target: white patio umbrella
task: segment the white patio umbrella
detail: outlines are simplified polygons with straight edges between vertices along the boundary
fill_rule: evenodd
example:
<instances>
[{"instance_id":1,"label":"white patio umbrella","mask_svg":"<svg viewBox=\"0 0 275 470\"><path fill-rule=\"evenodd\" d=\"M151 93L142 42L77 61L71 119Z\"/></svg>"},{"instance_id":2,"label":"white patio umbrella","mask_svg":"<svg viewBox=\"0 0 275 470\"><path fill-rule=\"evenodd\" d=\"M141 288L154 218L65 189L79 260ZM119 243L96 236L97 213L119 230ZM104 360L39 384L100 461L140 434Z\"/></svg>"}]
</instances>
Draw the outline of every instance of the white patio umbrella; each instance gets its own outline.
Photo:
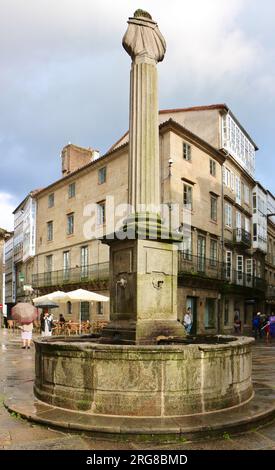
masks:
<instances>
[{"instance_id":1,"label":"white patio umbrella","mask_svg":"<svg viewBox=\"0 0 275 470\"><path fill-rule=\"evenodd\" d=\"M50 293L33 299L34 304L35 303L38 303L44 301L53 301L57 303L66 302L70 300L67 296L67 293L66 293L62 291L57 291Z\"/></svg>"},{"instance_id":2,"label":"white patio umbrella","mask_svg":"<svg viewBox=\"0 0 275 470\"><path fill-rule=\"evenodd\" d=\"M68 300L75 301L91 302L95 301L100 302L105 302L109 301L109 297L98 294L87 290L81 289L76 289L78 290L71 291L66 293Z\"/></svg>"},{"instance_id":3,"label":"white patio umbrella","mask_svg":"<svg viewBox=\"0 0 275 470\"><path fill-rule=\"evenodd\" d=\"M109 301L109 297L98 294L87 290L81 289L76 289L78 290L71 291L66 293L68 298L68 300L72 301L85 302L95 302L93 301L100 302L105 302ZM80 326L80 332L81 330L81 312L80 315L80 320L79 318Z\"/></svg>"}]
</instances>

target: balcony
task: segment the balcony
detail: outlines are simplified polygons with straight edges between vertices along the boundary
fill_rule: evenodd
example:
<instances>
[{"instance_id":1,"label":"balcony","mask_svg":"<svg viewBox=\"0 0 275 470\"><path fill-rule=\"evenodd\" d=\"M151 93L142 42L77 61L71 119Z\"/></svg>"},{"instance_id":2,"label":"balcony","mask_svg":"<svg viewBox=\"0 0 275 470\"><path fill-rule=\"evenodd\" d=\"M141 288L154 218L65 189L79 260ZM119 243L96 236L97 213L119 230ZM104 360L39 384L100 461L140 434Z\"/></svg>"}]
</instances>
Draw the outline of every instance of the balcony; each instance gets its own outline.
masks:
<instances>
[{"instance_id":1,"label":"balcony","mask_svg":"<svg viewBox=\"0 0 275 470\"><path fill-rule=\"evenodd\" d=\"M185 252L179 252L178 271L179 277L184 277L188 276L189 278L194 277L202 278L220 281L224 284L232 285L264 291L266 287L266 283L264 279L255 276L241 271L233 270L232 267L224 263L218 262L214 260L192 255Z\"/></svg>"},{"instance_id":2,"label":"balcony","mask_svg":"<svg viewBox=\"0 0 275 470\"><path fill-rule=\"evenodd\" d=\"M45 287L62 286L66 285L83 283L96 282L105 280L109 278L109 262L105 262L107 263L102 263L73 268L35 274L32 277L32 287L36 289L38 288Z\"/></svg>"},{"instance_id":3,"label":"balcony","mask_svg":"<svg viewBox=\"0 0 275 470\"><path fill-rule=\"evenodd\" d=\"M187 274L200 276L212 279L223 279L223 263L218 262L215 260L208 259L203 257L192 255L188 253L184 252L179 252L178 267L178 272L179 276L183 274Z\"/></svg>"},{"instance_id":4,"label":"balcony","mask_svg":"<svg viewBox=\"0 0 275 470\"><path fill-rule=\"evenodd\" d=\"M230 283L238 286L255 289L258 290L265 291L266 287L266 283L264 279L262 278L257 277L253 275L245 273L241 271L233 270L232 269L229 275L228 269L225 268L225 279Z\"/></svg>"},{"instance_id":5,"label":"balcony","mask_svg":"<svg viewBox=\"0 0 275 470\"><path fill-rule=\"evenodd\" d=\"M250 249L252 242L251 234L245 230L241 228L238 228L234 229L234 242L239 245L242 245Z\"/></svg>"}]
</instances>

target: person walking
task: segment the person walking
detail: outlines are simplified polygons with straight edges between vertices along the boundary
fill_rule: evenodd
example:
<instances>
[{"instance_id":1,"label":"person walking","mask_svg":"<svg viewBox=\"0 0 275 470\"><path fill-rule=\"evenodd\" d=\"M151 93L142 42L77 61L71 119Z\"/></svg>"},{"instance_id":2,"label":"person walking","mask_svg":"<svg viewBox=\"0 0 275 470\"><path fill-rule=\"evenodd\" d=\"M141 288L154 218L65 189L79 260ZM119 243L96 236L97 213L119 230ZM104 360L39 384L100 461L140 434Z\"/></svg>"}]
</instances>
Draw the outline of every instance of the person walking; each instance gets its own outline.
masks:
<instances>
[{"instance_id":1,"label":"person walking","mask_svg":"<svg viewBox=\"0 0 275 470\"><path fill-rule=\"evenodd\" d=\"M257 339L260 334L259 330L260 326L260 312L259 312L254 316L253 321L252 328L253 330L255 339Z\"/></svg>"},{"instance_id":2,"label":"person walking","mask_svg":"<svg viewBox=\"0 0 275 470\"><path fill-rule=\"evenodd\" d=\"M239 317L239 314L240 313L236 312L234 318L234 332L237 334L241 334L241 321Z\"/></svg>"},{"instance_id":3,"label":"person walking","mask_svg":"<svg viewBox=\"0 0 275 470\"><path fill-rule=\"evenodd\" d=\"M22 348L23 349L30 349L30 343L31 345L33 326L33 321L32 323L26 324L24 324L20 326L21 332L21 338L23 343Z\"/></svg>"},{"instance_id":4,"label":"person walking","mask_svg":"<svg viewBox=\"0 0 275 470\"><path fill-rule=\"evenodd\" d=\"M192 318L191 308L189 307L187 310L185 316L184 314L183 324L185 328L187 334L190 334L192 326L193 321Z\"/></svg>"},{"instance_id":5,"label":"person walking","mask_svg":"<svg viewBox=\"0 0 275 470\"><path fill-rule=\"evenodd\" d=\"M266 335L266 344L269 344L270 342L270 322L268 319L262 328L262 331L263 329Z\"/></svg>"}]
</instances>

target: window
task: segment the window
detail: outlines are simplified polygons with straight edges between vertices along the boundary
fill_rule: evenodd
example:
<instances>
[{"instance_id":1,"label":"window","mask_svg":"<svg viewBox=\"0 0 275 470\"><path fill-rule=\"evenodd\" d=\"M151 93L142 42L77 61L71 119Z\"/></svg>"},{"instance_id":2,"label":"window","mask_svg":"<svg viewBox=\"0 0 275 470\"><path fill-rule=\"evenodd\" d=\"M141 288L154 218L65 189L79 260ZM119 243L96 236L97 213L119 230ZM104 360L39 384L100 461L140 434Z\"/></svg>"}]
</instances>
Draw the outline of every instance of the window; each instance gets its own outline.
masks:
<instances>
[{"instance_id":1,"label":"window","mask_svg":"<svg viewBox=\"0 0 275 470\"><path fill-rule=\"evenodd\" d=\"M51 272L53 267L53 255L47 255L46 258L45 262L46 264L46 272Z\"/></svg>"},{"instance_id":2,"label":"window","mask_svg":"<svg viewBox=\"0 0 275 470\"><path fill-rule=\"evenodd\" d=\"M237 284L243 284L243 256L241 255L237 255Z\"/></svg>"},{"instance_id":3,"label":"window","mask_svg":"<svg viewBox=\"0 0 275 470\"><path fill-rule=\"evenodd\" d=\"M70 274L70 253L69 251L65 251L64 253L63 251L63 280L69 280Z\"/></svg>"},{"instance_id":4,"label":"window","mask_svg":"<svg viewBox=\"0 0 275 470\"><path fill-rule=\"evenodd\" d=\"M225 225L228 227L232 227L232 206L227 203L225 203Z\"/></svg>"},{"instance_id":5,"label":"window","mask_svg":"<svg viewBox=\"0 0 275 470\"><path fill-rule=\"evenodd\" d=\"M235 180L234 173L227 168L225 167L223 171L223 181L225 185L233 191L234 191L235 185Z\"/></svg>"},{"instance_id":6,"label":"window","mask_svg":"<svg viewBox=\"0 0 275 470\"><path fill-rule=\"evenodd\" d=\"M238 161L241 166L247 170L250 175L254 176L255 168L255 149L253 144L249 140L243 132L230 114L224 115L222 119L222 144L223 148L227 149L230 154Z\"/></svg>"},{"instance_id":7,"label":"window","mask_svg":"<svg viewBox=\"0 0 275 470\"><path fill-rule=\"evenodd\" d=\"M250 203L250 188L246 185L244 185L244 202L249 205Z\"/></svg>"},{"instance_id":8,"label":"window","mask_svg":"<svg viewBox=\"0 0 275 470\"><path fill-rule=\"evenodd\" d=\"M216 176L216 162L214 160L210 159L210 173L212 176Z\"/></svg>"},{"instance_id":9,"label":"window","mask_svg":"<svg viewBox=\"0 0 275 470\"><path fill-rule=\"evenodd\" d=\"M255 194L253 194L253 213L256 213L257 211L257 195Z\"/></svg>"},{"instance_id":10,"label":"window","mask_svg":"<svg viewBox=\"0 0 275 470\"><path fill-rule=\"evenodd\" d=\"M206 241L205 237L199 235L198 238L197 246L198 260L198 271L201 272L205 272L205 263L206 245Z\"/></svg>"},{"instance_id":11,"label":"window","mask_svg":"<svg viewBox=\"0 0 275 470\"><path fill-rule=\"evenodd\" d=\"M241 183L240 178L236 176L235 179L236 195L236 202L239 204L241 204Z\"/></svg>"},{"instance_id":12,"label":"window","mask_svg":"<svg viewBox=\"0 0 275 470\"><path fill-rule=\"evenodd\" d=\"M67 235L70 235L74 233L74 214L72 213L67 215Z\"/></svg>"},{"instance_id":13,"label":"window","mask_svg":"<svg viewBox=\"0 0 275 470\"><path fill-rule=\"evenodd\" d=\"M257 223L253 223L253 241L257 241Z\"/></svg>"},{"instance_id":14,"label":"window","mask_svg":"<svg viewBox=\"0 0 275 470\"><path fill-rule=\"evenodd\" d=\"M245 217L245 231L249 233L250 235L250 229L251 231L250 224L250 220L249 218Z\"/></svg>"},{"instance_id":15,"label":"window","mask_svg":"<svg viewBox=\"0 0 275 470\"><path fill-rule=\"evenodd\" d=\"M72 304L69 300L67 303L67 314L70 315L72 314Z\"/></svg>"},{"instance_id":16,"label":"window","mask_svg":"<svg viewBox=\"0 0 275 470\"><path fill-rule=\"evenodd\" d=\"M192 258L192 237L191 235L189 236L185 236L183 237L182 246L183 258L186 260L191 260Z\"/></svg>"},{"instance_id":17,"label":"window","mask_svg":"<svg viewBox=\"0 0 275 470\"><path fill-rule=\"evenodd\" d=\"M226 168L224 168L223 173L223 181L226 186L229 187L231 186L230 175L231 177L231 172Z\"/></svg>"},{"instance_id":18,"label":"window","mask_svg":"<svg viewBox=\"0 0 275 470\"><path fill-rule=\"evenodd\" d=\"M216 300L207 298L205 304L204 327L205 326L206 329L210 329L215 328L216 318Z\"/></svg>"},{"instance_id":19,"label":"window","mask_svg":"<svg viewBox=\"0 0 275 470\"><path fill-rule=\"evenodd\" d=\"M75 183L71 183L70 185L69 183L68 190L68 197L70 198L75 197Z\"/></svg>"},{"instance_id":20,"label":"window","mask_svg":"<svg viewBox=\"0 0 275 470\"><path fill-rule=\"evenodd\" d=\"M192 210L192 187L185 184L184 185L183 201L184 207L185 209Z\"/></svg>"},{"instance_id":21,"label":"window","mask_svg":"<svg viewBox=\"0 0 275 470\"><path fill-rule=\"evenodd\" d=\"M217 241L215 240L210 240L210 265L213 267L217 266L217 246L218 248Z\"/></svg>"},{"instance_id":22,"label":"window","mask_svg":"<svg viewBox=\"0 0 275 470\"><path fill-rule=\"evenodd\" d=\"M45 280L46 284L51 284L52 277L53 261L53 255L47 255L45 259Z\"/></svg>"},{"instance_id":23,"label":"window","mask_svg":"<svg viewBox=\"0 0 275 470\"><path fill-rule=\"evenodd\" d=\"M240 212L238 211L236 211L236 228L240 230L242 227L242 216Z\"/></svg>"},{"instance_id":24,"label":"window","mask_svg":"<svg viewBox=\"0 0 275 470\"><path fill-rule=\"evenodd\" d=\"M227 298L225 298L224 305L224 326L227 326L229 322L229 299Z\"/></svg>"},{"instance_id":25,"label":"window","mask_svg":"<svg viewBox=\"0 0 275 470\"><path fill-rule=\"evenodd\" d=\"M191 146L189 144L185 143L183 143L183 159L189 161L191 160Z\"/></svg>"},{"instance_id":26,"label":"window","mask_svg":"<svg viewBox=\"0 0 275 470\"><path fill-rule=\"evenodd\" d=\"M233 173L231 172L230 176L231 182L231 190L234 191L235 189L235 178Z\"/></svg>"},{"instance_id":27,"label":"window","mask_svg":"<svg viewBox=\"0 0 275 470\"><path fill-rule=\"evenodd\" d=\"M102 184L106 182L106 167L102 167L104 168L99 169L98 174L98 183L101 184Z\"/></svg>"},{"instance_id":28,"label":"window","mask_svg":"<svg viewBox=\"0 0 275 470\"><path fill-rule=\"evenodd\" d=\"M88 302L81 302L80 305L80 307L81 321L85 321L90 320L90 313L89 309L90 307L90 303Z\"/></svg>"},{"instance_id":29,"label":"window","mask_svg":"<svg viewBox=\"0 0 275 470\"><path fill-rule=\"evenodd\" d=\"M97 315L103 315L103 302L97 302Z\"/></svg>"},{"instance_id":30,"label":"window","mask_svg":"<svg viewBox=\"0 0 275 470\"><path fill-rule=\"evenodd\" d=\"M105 201L101 202L98 202L97 205L97 224L99 225L103 225L106 221L105 205Z\"/></svg>"},{"instance_id":31,"label":"window","mask_svg":"<svg viewBox=\"0 0 275 470\"><path fill-rule=\"evenodd\" d=\"M53 239L53 221L49 221L48 223L47 221L47 239L48 241L52 241Z\"/></svg>"},{"instance_id":32,"label":"window","mask_svg":"<svg viewBox=\"0 0 275 470\"><path fill-rule=\"evenodd\" d=\"M229 280L231 280L232 276L232 253L231 251L227 251L226 254L226 278Z\"/></svg>"},{"instance_id":33,"label":"window","mask_svg":"<svg viewBox=\"0 0 275 470\"><path fill-rule=\"evenodd\" d=\"M81 271L81 278L87 278L88 276L88 246L83 246L85 247L81 247L80 259Z\"/></svg>"},{"instance_id":34,"label":"window","mask_svg":"<svg viewBox=\"0 0 275 470\"><path fill-rule=\"evenodd\" d=\"M217 221L217 197L212 195L211 194L210 200L211 212L210 216L212 221Z\"/></svg>"},{"instance_id":35,"label":"window","mask_svg":"<svg viewBox=\"0 0 275 470\"><path fill-rule=\"evenodd\" d=\"M49 194L48 199L48 208L50 208L54 206L54 193L50 193L52 194Z\"/></svg>"},{"instance_id":36,"label":"window","mask_svg":"<svg viewBox=\"0 0 275 470\"><path fill-rule=\"evenodd\" d=\"M253 271L253 259L246 259L246 277L247 285L252 285Z\"/></svg>"}]
</instances>

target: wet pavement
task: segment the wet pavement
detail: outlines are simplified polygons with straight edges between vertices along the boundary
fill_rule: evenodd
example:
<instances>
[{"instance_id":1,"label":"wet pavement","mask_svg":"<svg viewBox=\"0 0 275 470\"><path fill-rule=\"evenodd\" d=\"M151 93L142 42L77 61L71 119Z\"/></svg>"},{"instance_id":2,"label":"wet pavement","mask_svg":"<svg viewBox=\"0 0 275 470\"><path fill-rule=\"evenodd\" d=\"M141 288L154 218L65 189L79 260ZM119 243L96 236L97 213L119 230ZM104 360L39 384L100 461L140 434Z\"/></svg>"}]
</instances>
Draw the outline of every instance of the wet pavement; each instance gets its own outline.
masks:
<instances>
[{"instance_id":1,"label":"wet pavement","mask_svg":"<svg viewBox=\"0 0 275 470\"><path fill-rule=\"evenodd\" d=\"M194 442L190 441L174 444L141 443L124 441L111 441L93 437L55 430L45 426L36 425L20 418L16 413L10 414L3 405L4 396L9 395L11 391L30 387L33 381L34 367L34 346L29 350L21 350L20 334L1 329L0 330L0 449L33 450L136 450L140 449L147 450L233 450L275 450L275 422L261 427L255 428L251 431L237 435L231 435L227 432L221 433L219 438L205 438ZM259 340L253 347L253 379L255 383L260 383L275 389L275 339L270 346Z\"/></svg>"}]
</instances>

